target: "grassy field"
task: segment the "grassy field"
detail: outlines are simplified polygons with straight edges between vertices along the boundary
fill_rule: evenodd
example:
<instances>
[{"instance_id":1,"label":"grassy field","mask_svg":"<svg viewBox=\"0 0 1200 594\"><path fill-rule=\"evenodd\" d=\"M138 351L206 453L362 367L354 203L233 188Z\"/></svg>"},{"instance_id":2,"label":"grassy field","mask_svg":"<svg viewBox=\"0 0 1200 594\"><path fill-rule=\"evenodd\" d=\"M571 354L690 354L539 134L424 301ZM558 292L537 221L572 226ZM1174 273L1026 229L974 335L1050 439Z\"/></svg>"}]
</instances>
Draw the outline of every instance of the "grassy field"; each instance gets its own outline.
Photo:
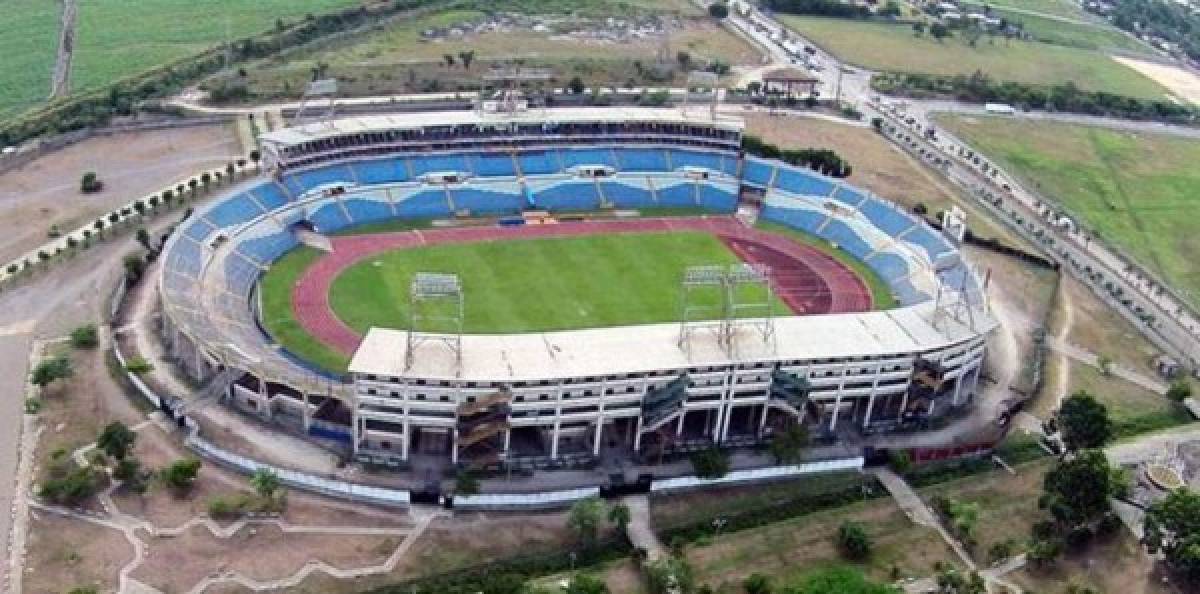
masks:
<instances>
[{"instance_id":1,"label":"grassy field","mask_svg":"<svg viewBox=\"0 0 1200 594\"><path fill-rule=\"evenodd\" d=\"M4 56L3 67L0 67L0 120L36 105L48 97L58 44L61 9L58 3L41 0L9 0L2 5L6 15L0 30L0 55Z\"/></svg>"},{"instance_id":2,"label":"grassy field","mask_svg":"<svg viewBox=\"0 0 1200 594\"><path fill-rule=\"evenodd\" d=\"M332 284L330 300L335 313L349 326L363 333L372 326L407 327L410 321L406 294L413 275L418 271L451 272L461 274L466 300L465 332L472 333L507 333L627 325L679 320L679 282L687 265L730 264L740 261L716 237L702 232L671 233L620 234L565 238L459 243L393 251L348 268ZM714 295L700 295L704 302L716 303ZM780 302L776 311L787 311Z\"/></svg>"},{"instance_id":3,"label":"grassy field","mask_svg":"<svg viewBox=\"0 0 1200 594\"><path fill-rule=\"evenodd\" d=\"M1153 50L1147 45L1113 27L1106 25L1091 25L1068 23L1058 20L994 7L993 13L996 17L1021 23L1025 31L1037 41L1050 44L1090 50L1118 51L1130 54L1154 55Z\"/></svg>"},{"instance_id":4,"label":"grassy field","mask_svg":"<svg viewBox=\"0 0 1200 594\"><path fill-rule=\"evenodd\" d=\"M311 13L318 14L360 4L362 0L257 0L253 2L234 0L211 0L204 2L175 0L79 0L79 7L72 81L72 89L78 90L99 86L211 47L274 27L277 19L292 21Z\"/></svg>"},{"instance_id":5,"label":"grassy field","mask_svg":"<svg viewBox=\"0 0 1200 594\"><path fill-rule=\"evenodd\" d=\"M1082 21L1101 22L1099 18L1085 11L1078 3L1071 0L999 0L995 2L985 2L981 0L966 0L966 4L973 4L979 7L990 5L994 10L1015 9L1068 18Z\"/></svg>"},{"instance_id":6,"label":"grassy field","mask_svg":"<svg viewBox=\"0 0 1200 594\"><path fill-rule=\"evenodd\" d=\"M575 75L590 84L623 84L631 79L640 84L649 82L638 65L652 66L661 43L650 37L621 43L574 38L559 34L553 29L543 32L520 28L429 40L421 34L428 30L480 23L488 17L484 10L466 9L447 10L412 19L394 21L368 33L322 43L279 59L271 59L246 67L248 88L257 97L281 97L295 95L311 77L312 68L319 64L325 65L327 75L337 77L345 94L465 89L476 83L490 64L520 59L527 65L553 69L559 85ZM687 52L696 63L718 59L728 63L757 63L758 55L754 48L705 18L695 18L675 1L657 0L633 7L615 2L612 14L661 12L681 17L682 27L671 32L668 44L673 78L684 72L673 63L678 52ZM444 65L444 55L456 56L463 51L474 51L474 61L469 70L459 63L452 67ZM537 14L571 9L573 2L552 2L542 6L521 6ZM590 15L597 7L580 3L578 15Z\"/></svg>"},{"instance_id":7,"label":"grassy field","mask_svg":"<svg viewBox=\"0 0 1200 594\"><path fill-rule=\"evenodd\" d=\"M974 49L957 36L939 42L927 35L916 37L908 25L810 17L783 16L783 22L844 60L876 70L925 73L941 75L968 75L981 70L994 79L1044 85L1052 85L1072 81L1081 88L1144 98L1163 98L1167 91L1156 82L1096 51L1042 43L981 39Z\"/></svg>"},{"instance_id":8,"label":"grassy field","mask_svg":"<svg viewBox=\"0 0 1200 594\"><path fill-rule=\"evenodd\" d=\"M1152 270L1189 297L1194 304L1200 304L1200 263L1193 257L1200 252L1200 219L1194 216L1200 200L1200 141L1163 135L1138 134L1077 125L988 118L941 117L940 123L1023 179L1045 197L1055 201L1084 224Z\"/></svg>"}]
</instances>

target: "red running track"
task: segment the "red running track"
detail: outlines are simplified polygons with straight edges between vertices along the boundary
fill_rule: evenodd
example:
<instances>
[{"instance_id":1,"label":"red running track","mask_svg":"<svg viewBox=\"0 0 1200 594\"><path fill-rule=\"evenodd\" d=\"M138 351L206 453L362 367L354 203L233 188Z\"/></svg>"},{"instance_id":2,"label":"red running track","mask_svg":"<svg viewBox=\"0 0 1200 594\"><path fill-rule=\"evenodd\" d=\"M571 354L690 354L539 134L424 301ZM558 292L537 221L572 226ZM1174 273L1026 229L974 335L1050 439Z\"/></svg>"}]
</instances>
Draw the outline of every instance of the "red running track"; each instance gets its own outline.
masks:
<instances>
[{"instance_id":1,"label":"red running track","mask_svg":"<svg viewBox=\"0 0 1200 594\"><path fill-rule=\"evenodd\" d=\"M872 304L869 289L856 274L832 257L814 247L798 243L782 236L749 228L730 217L705 217L588 221L513 227L488 226L435 229L330 238L334 250L318 260L304 272L292 291L292 309L297 320L306 331L328 346L348 356L355 351L362 337L338 318L330 306L329 297L332 282L343 270L378 253L423 245L513 239L549 238L596 234L678 231L701 231L713 233L744 261L769 265L777 295L797 314L818 314L869 311Z\"/></svg>"}]
</instances>

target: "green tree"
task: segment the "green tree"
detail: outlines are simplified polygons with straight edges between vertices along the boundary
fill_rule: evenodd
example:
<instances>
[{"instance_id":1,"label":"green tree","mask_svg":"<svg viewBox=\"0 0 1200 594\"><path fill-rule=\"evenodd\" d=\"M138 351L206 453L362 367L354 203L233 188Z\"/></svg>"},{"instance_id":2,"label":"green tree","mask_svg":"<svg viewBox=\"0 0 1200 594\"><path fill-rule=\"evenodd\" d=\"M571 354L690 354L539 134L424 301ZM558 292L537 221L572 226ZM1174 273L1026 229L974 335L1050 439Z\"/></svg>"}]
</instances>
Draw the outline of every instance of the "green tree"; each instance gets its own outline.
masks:
<instances>
[{"instance_id":1,"label":"green tree","mask_svg":"<svg viewBox=\"0 0 1200 594\"><path fill-rule=\"evenodd\" d=\"M475 473L469 470L462 470L457 473L455 485L455 495L470 496L479 493L480 485Z\"/></svg>"},{"instance_id":2,"label":"green tree","mask_svg":"<svg viewBox=\"0 0 1200 594\"><path fill-rule=\"evenodd\" d=\"M592 546L596 541L600 522L603 515L604 506L600 499L595 497L590 497L576 502L570 508L568 518L568 526L579 538L585 546Z\"/></svg>"},{"instance_id":3,"label":"green tree","mask_svg":"<svg viewBox=\"0 0 1200 594\"><path fill-rule=\"evenodd\" d=\"M769 577L757 572L748 576L743 582L743 588L747 594L772 594L774 589Z\"/></svg>"},{"instance_id":4,"label":"green tree","mask_svg":"<svg viewBox=\"0 0 1200 594\"><path fill-rule=\"evenodd\" d=\"M458 57L463 66L464 70L469 70L473 61L475 57L475 50L466 50L458 52Z\"/></svg>"},{"instance_id":5,"label":"green tree","mask_svg":"<svg viewBox=\"0 0 1200 594\"><path fill-rule=\"evenodd\" d=\"M1172 492L1165 498L1151 505L1144 518L1144 536L1143 541L1151 554L1162 552L1170 568L1191 582L1200 582L1200 494L1188 489L1179 489Z\"/></svg>"},{"instance_id":6,"label":"green tree","mask_svg":"<svg viewBox=\"0 0 1200 594\"><path fill-rule=\"evenodd\" d=\"M133 448L137 438L137 434L120 421L115 421L108 424L100 433L96 441L96 447L109 456L117 460L123 460Z\"/></svg>"},{"instance_id":7,"label":"green tree","mask_svg":"<svg viewBox=\"0 0 1200 594\"><path fill-rule=\"evenodd\" d=\"M1101 447L1113 437L1113 426L1106 407L1085 391L1080 391L1069 397L1063 404L1057 415L1057 419L1063 441L1069 451Z\"/></svg>"},{"instance_id":8,"label":"green tree","mask_svg":"<svg viewBox=\"0 0 1200 594\"><path fill-rule=\"evenodd\" d=\"M729 6L724 2L713 2L708 7L708 14L715 19L726 19L729 15Z\"/></svg>"},{"instance_id":9,"label":"green tree","mask_svg":"<svg viewBox=\"0 0 1200 594\"><path fill-rule=\"evenodd\" d=\"M860 570L853 567L835 567L814 572L807 575L797 584L787 590L788 594L896 594L896 590L890 586L876 583L869 581Z\"/></svg>"},{"instance_id":10,"label":"green tree","mask_svg":"<svg viewBox=\"0 0 1200 594\"><path fill-rule=\"evenodd\" d=\"M986 584L979 574L973 571L968 574L964 574L955 569L951 568L938 573L936 580L939 594L987 594Z\"/></svg>"},{"instance_id":11,"label":"green tree","mask_svg":"<svg viewBox=\"0 0 1200 594\"><path fill-rule=\"evenodd\" d=\"M682 51L677 52L676 59L682 69L685 70L689 70L692 63L692 58L689 52L680 50Z\"/></svg>"},{"instance_id":12,"label":"green tree","mask_svg":"<svg viewBox=\"0 0 1200 594\"><path fill-rule=\"evenodd\" d=\"M730 471L730 460L726 453L715 445L693 454L690 459L693 469L697 477L707 479L714 479L724 477Z\"/></svg>"},{"instance_id":13,"label":"green tree","mask_svg":"<svg viewBox=\"0 0 1200 594\"><path fill-rule=\"evenodd\" d=\"M150 237L148 231L144 228L138 228L135 234L135 240L149 252L156 252L150 242Z\"/></svg>"},{"instance_id":14,"label":"green tree","mask_svg":"<svg viewBox=\"0 0 1200 594\"><path fill-rule=\"evenodd\" d=\"M1192 391L1190 383L1185 379L1177 379L1171 383L1166 394L1173 401L1180 402L1192 396Z\"/></svg>"},{"instance_id":15,"label":"green tree","mask_svg":"<svg viewBox=\"0 0 1200 594\"><path fill-rule=\"evenodd\" d=\"M585 90L585 84L579 76L573 76L568 83L568 89L571 94L578 95L582 94Z\"/></svg>"},{"instance_id":16,"label":"green tree","mask_svg":"<svg viewBox=\"0 0 1200 594\"><path fill-rule=\"evenodd\" d=\"M1110 512L1109 498L1121 493L1125 487L1120 469L1111 467L1103 452L1096 450L1085 450L1061 461L1045 475L1043 482L1043 494L1039 501L1039 507L1048 510L1061 528L1060 534L1085 526L1100 519Z\"/></svg>"},{"instance_id":17,"label":"green tree","mask_svg":"<svg viewBox=\"0 0 1200 594\"><path fill-rule=\"evenodd\" d=\"M947 26L939 22L935 22L929 26L929 33L939 42L940 42L951 34Z\"/></svg>"},{"instance_id":18,"label":"green tree","mask_svg":"<svg viewBox=\"0 0 1200 594\"><path fill-rule=\"evenodd\" d=\"M160 479L168 486L180 493L188 493L192 488L201 466L201 460L194 458L177 460L160 471Z\"/></svg>"},{"instance_id":19,"label":"green tree","mask_svg":"<svg viewBox=\"0 0 1200 594\"><path fill-rule=\"evenodd\" d=\"M840 552L845 558L856 561L864 560L870 555L871 547L870 538L861 524L851 521L843 521L836 535L836 543Z\"/></svg>"},{"instance_id":20,"label":"green tree","mask_svg":"<svg viewBox=\"0 0 1200 594\"><path fill-rule=\"evenodd\" d=\"M777 464L789 464L799 461L804 450L809 445L809 434L806 426L796 423L781 431L776 433L769 446L769 451Z\"/></svg>"},{"instance_id":21,"label":"green tree","mask_svg":"<svg viewBox=\"0 0 1200 594\"><path fill-rule=\"evenodd\" d=\"M83 193L93 193L101 191L103 188L103 182L99 180L98 175L94 172L89 171L82 175L80 187Z\"/></svg>"},{"instance_id":22,"label":"green tree","mask_svg":"<svg viewBox=\"0 0 1200 594\"><path fill-rule=\"evenodd\" d=\"M258 495L265 499L274 499L279 492L282 486L282 482L277 474L274 470L267 468L260 468L250 477L250 482Z\"/></svg>"},{"instance_id":23,"label":"green tree","mask_svg":"<svg viewBox=\"0 0 1200 594\"><path fill-rule=\"evenodd\" d=\"M69 378L73 375L73 368L70 359L64 356L58 356L51 359L41 361L33 370L29 381L43 390L51 384L56 381Z\"/></svg>"},{"instance_id":24,"label":"green tree","mask_svg":"<svg viewBox=\"0 0 1200 594\"><path fill-rule=\"evenodd\" d=\"M75 328L70 335L70 342L73 347L79 349L88 349L95 348L98 344L98 332L97 327L93 324L88 324Z\"/></svg>"},{"instance_id":25,"label":"green tree","mask_svg":"<svg viewBox=\"0 0 1200 594\"><path fill-rule=\"evenodd\" d=\"M564 590L564 594L607 594L609 590L606 584L598 578L590 574L580 573L572 577Z\"/></svg>"},{"instance_id":26,"label":"green tree","mask_svg":"<svg viewBox=\"0 0 1200 594\"><path fill-rule=\"evenodd\" d=\"M631 520L631 512L629 507L623 503L618 502L609 507L607 519L617 530L623 534L626 532L626 528Z\"/></svg>"}]
</instances>

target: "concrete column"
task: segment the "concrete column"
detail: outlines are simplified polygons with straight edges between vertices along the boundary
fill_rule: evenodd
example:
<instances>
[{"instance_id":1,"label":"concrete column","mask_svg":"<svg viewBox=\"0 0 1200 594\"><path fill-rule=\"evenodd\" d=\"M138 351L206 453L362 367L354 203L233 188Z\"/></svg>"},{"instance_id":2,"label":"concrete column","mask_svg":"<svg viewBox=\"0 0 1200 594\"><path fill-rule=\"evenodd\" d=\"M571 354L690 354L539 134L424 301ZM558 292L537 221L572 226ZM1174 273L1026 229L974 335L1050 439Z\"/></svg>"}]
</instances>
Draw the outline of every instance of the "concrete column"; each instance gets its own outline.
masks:
<instances>
[{"instance_id":1,"label":"concrete column","mask_svg":"<svg viewBox=\"0 0 1200 594\"><path fill-rule=\"evenodd\" d=\"M762 412L758 430L758 436L761 438L763 435L765 429L765 425L767 421L769 410L770 409L769 400L763 402L762 407Z\"/></svg>"},{"instance_id":2,"label":"concrete column","mask_svg":"<svg viewBox=\"0 0 1200 594\"><path fill-rule=\"evenodd\" d=\"M560 420L556 418L552 430L552 440L551 459L558 459L558 452L560 428Z\"/></svg>"},{"instance_id":3,"label":"concrete column","mask_svg":"<svg viewBox=\"0 0 1200 594\"><path fill-rule=\"evenodd\" d=\"M458 432L457 428L451 429L451 458L452 464L458 464L458 448L457 444L458 440Z\"/></svg>"},{"instance_id":4,"label":"concrete column","mask_svg":"<svg viewBox=\"0 0 1200 594\"><path fill-rule=\"evenodd\" d=\"M685 402L684 407L681 411L679 418L677 422L676 437L678 437L682 435L683 428L684 424L684 420L688 411L687 412L686 403Z\"/></svg>"},{"instance_id":5,"label":"concrete column","mask_svg":"<svg viewBox=\"0 0 1200 594\"><path fill-rule=\"evenodd\" d=\"M882 364L877 366L875 377L873 380L871 392L868 399L867 409L866 409L862 426L864 429L869 426L880 379L880 375L882 372Z\"/></svg>"},{"instance_id":6,"label":"concrete column","mask_svg":"<svg viewBox=\"0 0 1200 594\"><path fill-rule=\"evenodd\" d=\"M633 450L636 452L640 451L640 445L642 433L643 418L640 414L636 419L636 424L634 434Z\"/></svg>"},{"instance_id":7,"label":"concrete column","mask_svg":"<svg viewBox=\"0 0 1200 594\"><path fill-rule=\"evenodd\" d=\"M726 440L731 422L732 413L734 404L731 402L724 407L724 409L720 435L720 442L722 443Z\"/></svg>"},{"instance_id":8,"label":"concrete column","mask_svg":"<svg viewBox=\"0 0 1200 594\"><path fill-rule=\"evenodd\" d=\"M840 412L840 406L845 385L845 381L848 371L849 363L844 363L843 368L842 375L838 386L838 390L835 397L834 411L831 418L830 427L831 431L835 429Z\"/></svg>"},{"instance_id":9,"label":"concrete column","mask_svg":"<svg viewBox=\"0 0 1200 594\"><path fill-rule=\"evenodd\" d=\"M503 443L503 457L507 460L510 449L512 429L510 428L505 431Z\"/></svg>"},{"instance_id":10,"label":"concrete column","mask_svg":"<svg viewBox=\"0 0 1200 594\"><path fill-rule=\"evenodd\" d=\"M594 456L599 456L601 445L604 420L603 414L596 421L594 436L593 453Z\"/></svg>"},{"instance_id":11,"label":"concrete column","mask_svg":"<svg viewBox=\"0 0 1200 594\"><path fill-rule=\"evenodd\" d=\"M982 370L983 358L981 357L976 362L976 364L972 378L970 394L978 394L978 384Z\"/></svg>"}]
</instances>

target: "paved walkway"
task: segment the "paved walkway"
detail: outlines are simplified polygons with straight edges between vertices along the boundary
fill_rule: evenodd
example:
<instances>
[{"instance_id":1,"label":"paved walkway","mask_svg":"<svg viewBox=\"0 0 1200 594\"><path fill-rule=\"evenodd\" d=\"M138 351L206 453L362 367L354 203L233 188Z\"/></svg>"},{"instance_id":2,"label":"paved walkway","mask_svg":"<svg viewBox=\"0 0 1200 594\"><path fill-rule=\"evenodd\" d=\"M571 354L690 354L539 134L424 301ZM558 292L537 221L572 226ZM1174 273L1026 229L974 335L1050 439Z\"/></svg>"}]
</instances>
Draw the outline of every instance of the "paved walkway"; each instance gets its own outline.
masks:
<instances>
[{"instance_id":1,"label":"paved walkway","mask_svg":"<svg viewBox=\"0 0 1200 594\"><path fill-rule=\"evenodd\" d=\"M1054 337L1047 337L1047 345L1050 349L1078 362L1100 369L1100 356L1079 346L1058 339ZM1164 396L1168 389L1167 385L1153 378L1135 372L1116 363L1109 363L1107 369L1110 374L1140 386L1148 390Z\"/></svg>"},{"instance_id":2,"label":"paved walkway","mask_svg":"<svg viewBox=\"0 0 1200 594\"><path fill-rule=\"evenodd\" d=\"M956 554L967 568L973 572L977 569L976 564L959 541L946 530L936 515L904 479L891 470L885 467L876 467L868 471L878 478L892 496L898 505L914 523L934 528Z\"/></svg>"},{"instance_id":3,"label":"paved walkway","mask_svg":"<svg viewBox=\"0 0 1200 594\"><path fill-rule=\"evenodd\" d=\"M644 495L625 497L622 501L630 510L630 521L626 528L627 535L630 541L636 548L640 548L646 551L648 561L653 562L668 556L665 548L659 540L651 525L648 496Z\"/></svg>"}]
</instances>

